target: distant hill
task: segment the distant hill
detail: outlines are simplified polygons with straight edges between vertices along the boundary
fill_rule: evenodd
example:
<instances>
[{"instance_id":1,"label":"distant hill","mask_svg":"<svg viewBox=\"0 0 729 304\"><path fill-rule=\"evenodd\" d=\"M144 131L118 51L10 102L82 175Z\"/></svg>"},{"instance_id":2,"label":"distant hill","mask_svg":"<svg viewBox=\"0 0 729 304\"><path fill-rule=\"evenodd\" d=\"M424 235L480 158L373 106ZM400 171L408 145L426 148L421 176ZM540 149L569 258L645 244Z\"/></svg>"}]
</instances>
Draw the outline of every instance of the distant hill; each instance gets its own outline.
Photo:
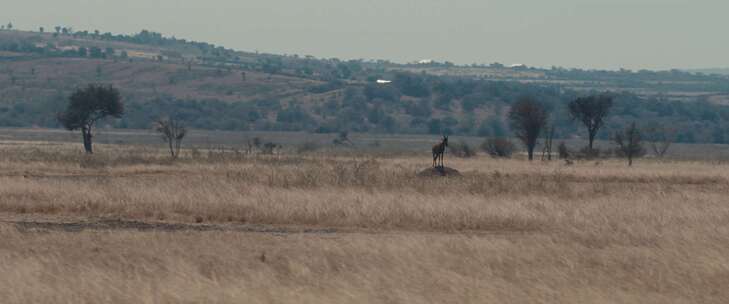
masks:
<instances>
[{"instance_id":1,"label":"distant hill","mask_svg":"<svg viewBox=\"0 0 729 304\"><path fill-rule=\"evenodd\" d=\"M692 73L701 73L711 75L722 75L729 76L729 68L708 68L706 69L688 69L685 71Z\"/></svg>"},{"instance_id":2,"label":"distant hill","mask_svg":"<svg viewBox=\"0 0 729 304\"><path fill-rule=\"evenodd\" d=\"M560 137L582 136L581 132L564 111L565 102L591 91L613 91L617 97L617 103L602 138L635 119L645 125L665 125L678 129L678 139L687 142L723 142L729 128L729 110L724 106L729 100L729 77L676 71L595 71L557 68L539 69L520 66L508 67L498 64L462 66L428 61L423 63L403 64L381 61L323 59L307 56L287 56L237 51L206 43L166 37L158 33L143 31L134 35L118 35L75 31L59 28L57 32L0 31L0 126L30 126L59 127L54 115L65 107L67 97L74 88L96 82L113 84L121 90L126 104L127 113L122 119L106 121L107 125L122 128L147 128L159 115L176 115L195 128L229 130L302 130L312 132L358 131L365 132L455 134L489 136L505 136L510 132L504 118L511 102L523 95L532 95L553 109L553 119Z\"/></svg>"}]
</instances>

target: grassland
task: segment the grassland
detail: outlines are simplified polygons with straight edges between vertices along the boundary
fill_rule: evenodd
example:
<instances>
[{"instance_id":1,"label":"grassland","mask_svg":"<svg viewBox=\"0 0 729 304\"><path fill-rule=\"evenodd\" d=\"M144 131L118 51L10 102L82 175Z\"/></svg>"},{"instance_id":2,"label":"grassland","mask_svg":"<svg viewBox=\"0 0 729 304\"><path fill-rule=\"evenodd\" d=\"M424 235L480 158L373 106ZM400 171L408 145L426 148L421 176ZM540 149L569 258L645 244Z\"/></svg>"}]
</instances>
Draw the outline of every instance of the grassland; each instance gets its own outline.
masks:
<instances>
[{"instance_id":1,"label":"grassland","mask_svg":"<svg viewBox=\"0 0 729 304\"><path fill-rule=\"evenodd\" d=\"M579 162L569 167L558 161L529 163L521 159L499 160L482 156L468 159L446 158L447 165L462 171L461 178L424 178L415 176L430 160L407 151L386 157L324 150L307 154L261 155L214 149L186 150L181 159L170 162L164 150L149 146L102 144L91 158L81 154L77 143L20 140L18 133L7 135L0 148L0 295L5 303L51 302L56 303L439 303L727 303L729 290L729 208L725 196L729 187L728 165L718 161L642 160L630 169L620 160Z\"/></svg>"}]
</instances>

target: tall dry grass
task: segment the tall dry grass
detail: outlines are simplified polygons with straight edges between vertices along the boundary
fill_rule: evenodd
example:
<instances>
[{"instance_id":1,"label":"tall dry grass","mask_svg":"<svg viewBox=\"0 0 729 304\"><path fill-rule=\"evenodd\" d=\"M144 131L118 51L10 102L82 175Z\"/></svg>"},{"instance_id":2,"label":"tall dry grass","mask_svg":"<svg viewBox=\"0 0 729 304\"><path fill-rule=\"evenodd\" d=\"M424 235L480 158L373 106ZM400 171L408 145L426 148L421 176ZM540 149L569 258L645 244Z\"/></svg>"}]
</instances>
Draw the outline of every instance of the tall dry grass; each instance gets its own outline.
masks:
<instances>
[{"instance_id":1,"label":"tall dry grass","mask_svg":"<svg viewBox=\"0 0 729 304\"><path fill-rule=\"evenodd\" d=\"M725 196L729 187L728 167L722 163L640 161L631 169L623 161L582 162L575 165L482 158L446 160L447 165L462 170L462 178L421 178L415 174L431 163L427 158L409 157L372 158L319 155L252 156L229 151L205 151L173 163L153 149L104 146L91 158L80 156L63 145L47 147L19 143L0 152L0 219L7 223L0 226L0 272L0 295L10 302L363 302L427 302L664 303L725 303L729 298L725 287L729 282L729 208ZM267 235L224 231L143 232L128 230L41 233L13 228L12 221L93 221L98 218L191 224L306 226L334 228L339 233Z\"/></svg>"},{"instance_id":2,"label":"tall dry grass","mask_svg":"<svg viewBox=\"0 0 729 304\"><path fill-rule=\"evenodd\" d=\"M502 233L485 236L411 233L308 235L276 235L223 232L135 232L21 233L9 226L0 225L0 272L0 295L5 303L241 303L533 303L725 303L729 295L725 287L728 281L727 235L667 234L652 242L600 245L557 233L517 234Z\"/></svg>"}]
</instances>

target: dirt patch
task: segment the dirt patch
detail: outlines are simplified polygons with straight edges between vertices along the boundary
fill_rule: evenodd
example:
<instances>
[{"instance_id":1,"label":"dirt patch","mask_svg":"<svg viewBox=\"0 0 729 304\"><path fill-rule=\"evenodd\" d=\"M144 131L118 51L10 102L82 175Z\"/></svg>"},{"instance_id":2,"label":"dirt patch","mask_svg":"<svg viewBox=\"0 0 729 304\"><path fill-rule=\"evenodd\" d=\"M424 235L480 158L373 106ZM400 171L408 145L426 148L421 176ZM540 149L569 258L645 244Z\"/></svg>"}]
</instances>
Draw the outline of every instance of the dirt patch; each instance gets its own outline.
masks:
<instances>
[{"instance_id":1,"label":"dirt patch","mask_svg":"<svg viewBox=\"0 0 729 304\"><path fill-rule=\"evenodd\" d=\"M449 167L444 167L438 166L440 167L434 167L426 169L418 173L419 178L420 177L459 177L463 175L457 170Z\"/></svg>"},{"instance_id":2,"label":"dirt patch","mask_svg":"<svg viewBox=\"0 0 729 304\"><path fill-rule=\"evenodd\" d=\"M134 221L117 219L103 219L92 221L64 222L40 221L6 221L6 223L14 224L18 231L25 232L59 231L68 232L80 232L86 230L125 230L169 232L180 231L224 231L247 232L269 233L278 234L294 234L298 233L313 234L326 234L339 232L335 229L329 228L311 228L289 227L247 224L197 224L175 223L151 222Z\"/></svg>"}]
</instances>

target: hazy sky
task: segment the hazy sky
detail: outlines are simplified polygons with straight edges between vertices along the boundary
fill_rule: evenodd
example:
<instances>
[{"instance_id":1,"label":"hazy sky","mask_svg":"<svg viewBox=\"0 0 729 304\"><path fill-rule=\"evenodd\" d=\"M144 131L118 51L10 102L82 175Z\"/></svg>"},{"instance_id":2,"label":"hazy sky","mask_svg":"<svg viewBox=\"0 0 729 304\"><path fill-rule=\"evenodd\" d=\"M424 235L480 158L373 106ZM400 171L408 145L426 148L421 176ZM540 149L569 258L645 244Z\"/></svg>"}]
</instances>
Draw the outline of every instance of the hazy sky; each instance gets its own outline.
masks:
<instances>
[{"instance_id":1,"label":"hazy sky","mask_svg":"<svg viewBox=\"0 0 729 304\"><path fill-rule=\"evenodd\" d=\"M522 63L534 66L555 66L616 69L622 67L634 69L729 67L729 0L416 0L268 0L264 1L230 0L189 1L185 0L0 0L0 23L12 21L17 28L35 30L40 26L66 25L78 30L84 29L128 33L149 29L182 38L209 42L240 50L346 58L385 59L402 62L424 59L447 60L458 63Z\"/></svg>"}]
</instances>

